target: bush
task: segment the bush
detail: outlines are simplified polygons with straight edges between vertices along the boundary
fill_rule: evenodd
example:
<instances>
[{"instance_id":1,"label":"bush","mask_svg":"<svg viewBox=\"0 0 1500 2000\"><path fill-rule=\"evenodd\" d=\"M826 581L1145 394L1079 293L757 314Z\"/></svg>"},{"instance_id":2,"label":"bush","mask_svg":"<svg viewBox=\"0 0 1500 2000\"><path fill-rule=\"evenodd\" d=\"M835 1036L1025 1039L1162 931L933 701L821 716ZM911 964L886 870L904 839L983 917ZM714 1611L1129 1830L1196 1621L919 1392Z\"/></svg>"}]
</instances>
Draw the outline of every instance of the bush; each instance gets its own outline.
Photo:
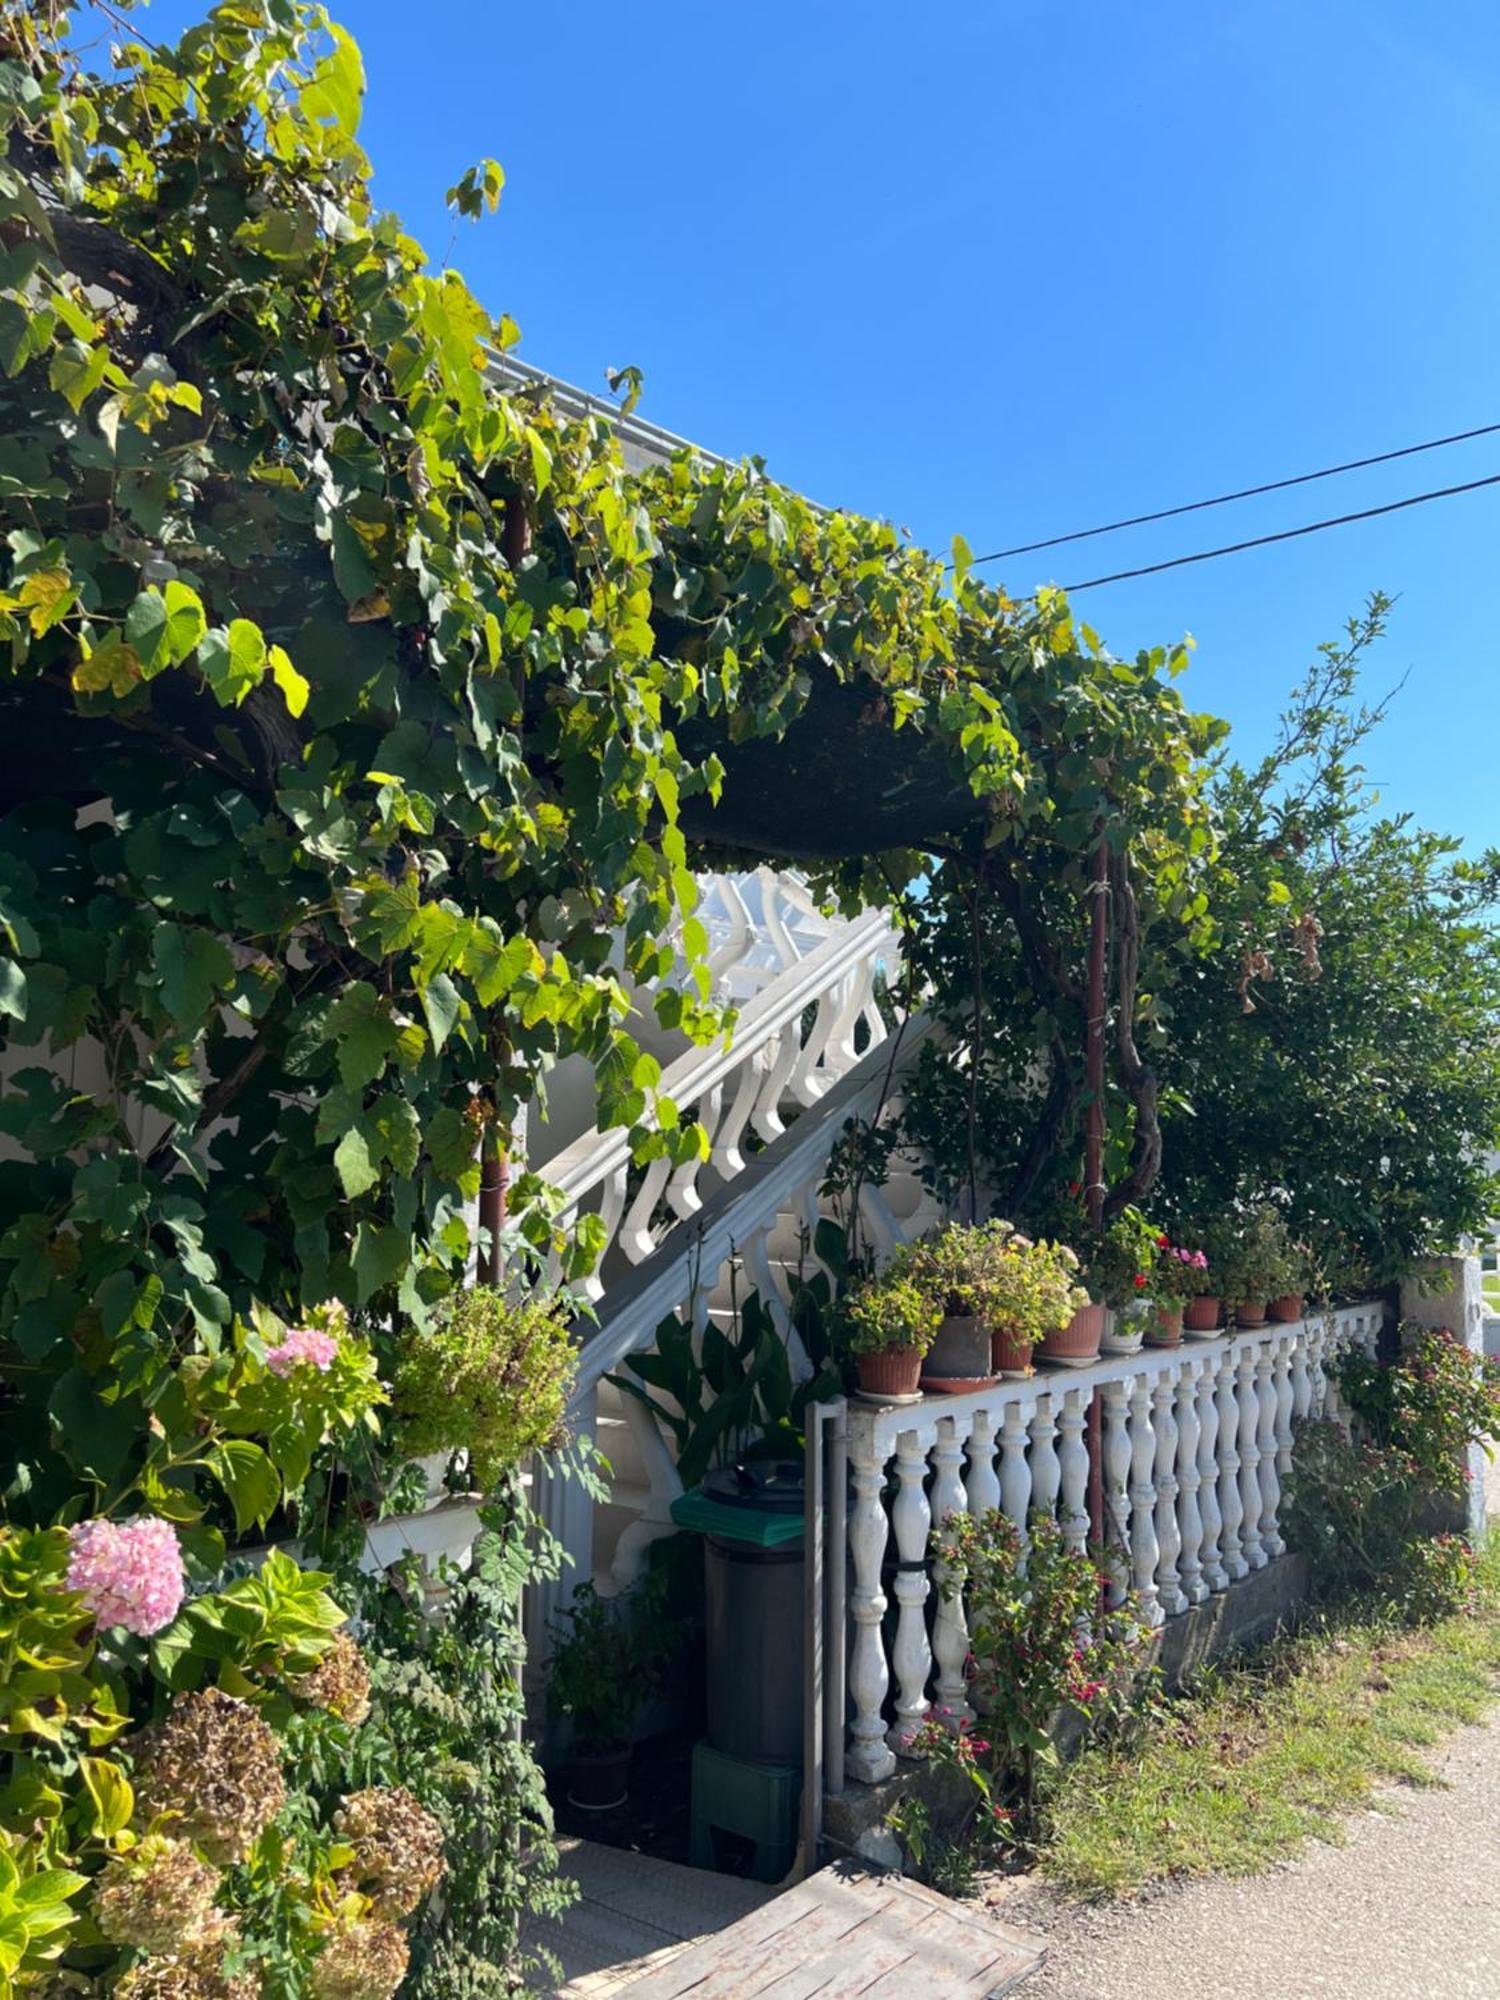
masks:
<instances>
[{"instance_id":1,"label":"bush","mask_svg":"<svg viewBox=\"0 0 1500 2000\"><path fill-rule=\"evenodd\" d=\"M565 1316L566 1304L529 1296L517 1300L489 1287L475 1287L444 1302L430 1331L411 1329L405 1337L392 1390L401 1446L413 1456L467 1449L475 1484L486 1492L536 1451L556 1450L564 1440L567 1399L576 1366L576 1351Z\"/></svg>"},{"instance_id":2,"label":"bush","mask_svg":"<svg viewBox=\"0 0 1500 2000\"><path fill-rule=\"evenodd\" d=\"M567 1623L557 1628L548 1689L549 1713L572 1724L575 1750L584 1754L604 1753L628 1745L641 1712L660 1684L676 1633L666 1616L667 1572L655 1569L626 1596L606 1602L589 1583L576 1589Z\"/></svg>"}]
</instances>

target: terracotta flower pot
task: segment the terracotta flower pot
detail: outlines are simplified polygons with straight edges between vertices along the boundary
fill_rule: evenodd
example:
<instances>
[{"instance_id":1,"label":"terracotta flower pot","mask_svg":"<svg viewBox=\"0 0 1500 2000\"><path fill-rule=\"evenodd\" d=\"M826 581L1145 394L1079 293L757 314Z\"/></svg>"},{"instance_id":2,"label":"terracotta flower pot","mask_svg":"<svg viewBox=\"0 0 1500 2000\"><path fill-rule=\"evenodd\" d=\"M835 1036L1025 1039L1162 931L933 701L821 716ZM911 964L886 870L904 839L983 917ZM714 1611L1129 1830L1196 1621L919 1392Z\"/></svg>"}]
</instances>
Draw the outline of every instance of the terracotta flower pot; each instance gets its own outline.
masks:
<instances>
[{"instance_id":1,"label":"terracotta flower pot","mask_svg":"<svg viewBox=\"0 0 1500 2000\"><path fill-rule=\"evenodd\" d=\"M1106 1309L1103 1304L1090 1303L1076 1312L1066 1327L1047 1333L1040 1344L1039 1355L1041 1359L1075 1366L1082 1365L1096 1358L1100 1351L1105 1325Z\"/></svg>"},{"instance_id":2,"label":"terracotta flower pot","mask_svg":"<svg viewBox=\"0 0 1500 2000\"><path fill-rule=\"evenodd\" d=\"M1270 1318L1277 1323L1287 1323L1297 1321L1303 1318L1305 1309L1305 1295L1288 1293L1270 1301L1268 1309Z\"/></svg>"},{"instance_id":3,"label":"terracotta flower pot","mask_svg":"<svg viewBox=\"0 0 1500 2000\"><path fill-rule=\"evenodd\" d=\"M1014 1378L1030 1375L1034 1341L1017 1339L1009 1329L995 1328L992 1333L992 1348L991 1365L1000 1374Z\"/></svg>"},{"instance_id":4,"label":"terracotta flower pot","mask_svg":"<svg viewBox=\"0 0 1500 2000\"><path fill-rule=\"evenodd\" d=\"M936 1393L961 1393L994 1382L991 1336L987 1324L976 1315L949 1315L942 1321L932 1345L923 1359L920 1384L924 1390Z\"/></svg>"},{"instance_id":5,"label":"terracotta flower pot","mask_svg":"<svg viewBox=\"0 0 1500 2000\"><path fill-rule=\"evenodd\" d=\"M1266 1324L1267 1308L1264 1303L1247 1302L1236 1304L1235 1319L1238 1327L1246 1329L1260 1328Z\"/></svg>"},{"instance_id":6,"label":"terracotta flower pot","mask_svg":"<svg viewBox=\"0 0 1500 2000\"><path fill-rule=\"evenodd\" d=\"M923 1363L923 1351L914 1347L859 1354L856 1358L860 1390L867 1395L893 1397L918 1395Z\"/></svg>"},{"instance_id":7,"label":"terracotta flower pot","mask_svg":"<svg viewBox=\"0 0 1500 2000\"><path fill-rule=\"evenodd\" d=\"M1197 1331L1205 1331L1218 1328L1222 1303L1216 1296L1204 1295L1189 1300L1183 1309L1182 1322L1187 1328Z\"/></svg>"},{"instance_id":8,"label":"terracotta flower pot","mask_svg":"<svg viewBox=\"0 0 1500 2000\"><path fill-rule=\"evenodd\" d=\"M1184 1313L1181 1307L1158 1306L1152 1319L1148 1321L1145 1333L1146 1343L1158 1347L1176 1347L1181 1345L1183 1337Z\"/></svg>"},{"instance_id":9,"label":"terracotta flower pot","mask_svg":"<svg viewBox=\"0 0 1500 2000\"><path fill-rule=\"evenodd\" d=\"M567 1794L569 1803L580 1811L605 1812L614 1810L625 1804L628 1794L628 1781L631 1751L627 1746L599 1753L573 1755L570 1766Z\"/></svg>"}]
</instances>

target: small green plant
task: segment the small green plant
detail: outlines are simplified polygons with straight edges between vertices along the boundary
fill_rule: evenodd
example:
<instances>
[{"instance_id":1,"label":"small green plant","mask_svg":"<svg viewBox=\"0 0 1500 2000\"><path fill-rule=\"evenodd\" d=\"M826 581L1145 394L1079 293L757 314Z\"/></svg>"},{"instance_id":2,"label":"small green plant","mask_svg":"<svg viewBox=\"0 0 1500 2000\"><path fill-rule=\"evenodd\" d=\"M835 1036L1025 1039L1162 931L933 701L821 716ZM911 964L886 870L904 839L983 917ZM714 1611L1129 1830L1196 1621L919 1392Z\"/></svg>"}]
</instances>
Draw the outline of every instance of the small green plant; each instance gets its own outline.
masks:
<instances>
[{"instance_id":1,"label":"small green plant","mask_svg":"<svg viewBox=\"0 0 1500 2000\"><path fill-rule=\"evenodd\" d=\"M911 1247L907 1268L920 1287L938 1302L944 1316L973 1316L987 1321L993 1318L999 1263L1011 1233L1004 1223L969 1226L951 1223Z\"/></svg>"},{"instance_id":2,"label":"small green plant","mask_svg":"<svg viewBox=\"0 0 1500 2000\"><path fill-rule=\"evenodd\" d=\"M846 1349L853 1355L915 1350L926 1353L943 1318L943 1304L910 1272L910 1261L897 1266L893 1258L893 1268L854 1292L843 1304L841 1316Z\"/></svg>"},{"instance_id":3,"label":"small green plant","mask_svg":"<svg viewBox=\"0 0 1500 2000\"><path fill-rule=\"evenodd\" d=\"M1231 1306L1246 1304L1264 1306L1267 1301L1299 1289L1303 1271L1303 1261L1295 1254L1287 1224L1277 1209L1269 1203L1258 1203L1226 1217L1214 1233L1214 1264L1218 1294Z\"/></svg>"},{"instance_id":4,"label":"small green plant","mask_svg":"<svg viewBox=\"0 0 1500 2000\"><path fill-rule=\"evenodd\" d=\"M971 1701L997 1743L992 1762L975 1765L992 1785L1001 1761L1015 1784L1020 1828L1028 1833L1035 1824L1038 1767L1058 1763L1053 1728L1061 1712L1070 1708L1094 1722L1126 1709L1136 1700L1148 1631L1130 1603L1104 1615L1099 1594L1105 1580L1088 1553L1069 1545L1057 1521L1034 1520L1025 1542L1009 1517L994 1509L981 1516L952 1515L942 1524L938 1541L945 1596L963 1595L969 1618Z\"/></svg>"},{"instance_id":5,"label":"small green plant","mask_svg":"<svg viewBox=\"0 0 1500 2000\"><path fill-rule=\"evenodd\" d=\"M1500 1436L1500 1359L1471 1353L1448 1329L1427 1329L1406 1322L1399 1331L1399 1352L1388 1362L1358 1350L1341 1357L1336 1370L1340 1390L1353 1415L1372 1438L1409 1456L1419 1478L1435 1491L1457 1498L1467 1478L1466 1461L1469 1448L1478 1443L1492 1453L1492 1440Z\"/></svg>"},{"instance_id":6,"label":"small green plant","mask_svg":"<svg viewBox=\"0 0 1500 2000\"><path fill-rule=\"evenodd\" d=\"M604 1754L628 1746L642 1710L661 1684L677 1631L666 1611L667 1579L665 1570L655 1570L621 1599L604 1600L589 1582L577 1587L566 1622L556 1626L547 1701L552 1718L571 1721L575 1751L585 1755Z\"/></svg>"},{"instance_id":7,"label":"small green plant","mask_svg":"<svg viewBox=\"0 0 1500 2000\"><path fill-rule=\"evenodd\" d=\"M1182 1306L1191 1298L1212 1293L1218 1280L1216 1272L1204 1250L1175 1242L1163 1231L1156 1238L1157 1254L1150 1278L1149 1295L1154 1303L1169 1310Z\"/></svg>"},{"instance_id":8,"label":"small green plant","mask_svg":"<svg viewBox=\"0 0 1500 2000\"><path fill-rule=\"evenodd\" d=\"M1020 1344L1033 1344L1051 1332L1066 1326L1075 1313L1089 1303L1087 1290L1079 1281L1080 1261L1068 1244L1044 1238L1032 1239L1005 1222L992 1223L994 1250L992 1305L995 1325Z\"/></svg>"},{"instance_id":9,"label":"small green plant","mask_svg":"<svg viewBox=\"0 0 1500 2000\"><path fill-rule=\"evenodd\" d=\"M930 1884L944 1894L961 1899L973 1894L980 1871L998 1862L1013 1844L1013 1814L1009 1807L995 1798L990 1764L992 1745L982 1731L967 1719L957 1720L943 1709L927 1719L912 1739L911 1750L922 1758L936 1783L929 1788L933 1796L913 1793L899 1800L887 1816L886 1826L902 1841L914 1866ZM943 1810L956 1787L960 1800L952 1810Z\"/></svg>"},{"instance_id":10,"label":"small green plant","mask_svg":"<svg viewBox=\"0 0 1500 2000\"><path fill-rule=\"evenodd\" d=\"M1084 1230L1078 1237L1083 1278L1092 1299L1114 1309L1123 1309L1150 1293L1161 1252L1161 1233L1137 1207L1127 1206L1101 1230Z\"/></svg>"},{"instance_id":11,"label":"small green plant","mask_svg":"<svg viewBox=\"0 0 1500 2000\"><path fill-rule=\"evenodd\" d=\"M476 1287L445 1300L431 1329L407 1331L392 1387L401 1444L413 1456L467 1449L475 1485L488 1492L535 1451L554 1449L564 1440L567 1401L576 1367L576 1353L561 1301L532 1297L516 1300L492 1287Z\"/></svg>"}]
</instances>

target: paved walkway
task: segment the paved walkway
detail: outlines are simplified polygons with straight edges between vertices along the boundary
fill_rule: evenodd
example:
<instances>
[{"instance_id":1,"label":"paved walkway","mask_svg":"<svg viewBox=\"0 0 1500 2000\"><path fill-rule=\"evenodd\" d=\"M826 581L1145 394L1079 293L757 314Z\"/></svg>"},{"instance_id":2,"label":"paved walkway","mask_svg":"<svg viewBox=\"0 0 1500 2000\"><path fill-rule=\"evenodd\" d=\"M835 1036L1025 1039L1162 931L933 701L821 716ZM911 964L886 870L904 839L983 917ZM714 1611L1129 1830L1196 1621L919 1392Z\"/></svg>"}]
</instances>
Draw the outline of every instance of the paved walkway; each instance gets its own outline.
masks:
<instances>
[{"instance_id":1,"label":"paved walkway","mask_svg":"<svg viewBox=\"0 0 1500 2000\"><path fill-rule=\"evenodd\" d=\"M1166 1888L1134 1903L1072 1908L1048 1891L1018 1884L993 1905L1005 1921L1041 1935L1049 1943L1048 1963L1023 1988L1023 2000L1324 2000L1494 2000L1500 1993L1500 1730L1500 1724L1460 1731L1441 1762L1446 1790L1396 1789L1382 1796L1388 1811L1367 1810L1350 1819L1345 1846L1313 1845L1299 1859L1266 1876L1241 1880L1218 1878Z\"/></svg>"}]
</instances>

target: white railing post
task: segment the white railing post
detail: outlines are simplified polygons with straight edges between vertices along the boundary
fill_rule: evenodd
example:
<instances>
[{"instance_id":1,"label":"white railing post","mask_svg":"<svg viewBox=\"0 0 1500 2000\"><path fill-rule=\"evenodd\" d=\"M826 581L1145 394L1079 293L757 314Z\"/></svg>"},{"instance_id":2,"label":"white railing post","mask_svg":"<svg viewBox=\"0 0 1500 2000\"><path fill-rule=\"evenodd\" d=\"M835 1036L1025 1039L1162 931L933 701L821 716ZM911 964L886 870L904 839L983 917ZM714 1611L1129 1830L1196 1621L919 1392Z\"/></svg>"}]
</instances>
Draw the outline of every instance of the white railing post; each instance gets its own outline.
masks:
<instances>
[{"instance_id":1,"label":"white railing post","mask_svg":"<svg viewBox=\"0 0 1500 2000\"><path fill-rule=\"evenodd\" d=\"M898 1565L893 1585L899 1614L891 1658L897 1685L893 1722L887 1734L888 1744L898 1755L907 1753L928 1712L926 1689L933 1662L925 1611L929 1588L928 1563L932 1516L925 1490L927 1451L917 1431L907 1430L898 1434L896 1450L897 1493L891 1510Z\"/></svg>"},{"instance_id":2,"label":"white railing post","mask_svg":"<svg viewBox=\"0 0 1500 2000\"><path fill-rule=\"evenodd\" d=\"M1032 1518L1049 1520L1055 1516L1061 1477L1060 1463L1054 1441L1056 1429L1053 1397L1049 1394L1038 1397L1030 1427L1032 1444L1030 1458L1031 1488L1029 1511Z\"/></svg>"},{"instance_id":3,"label":"white railing post","mask_svg":"<svg viewBox=\"0 0 1500 2000\"><path fill-rule=\"evenodd\" d=\"M1152 1397L1155 1440L1156 1539L1158 1548L1157 1589L1163 1615L1170 1618L1185 1609L1187 1601L1182 1591L1177 1565L1181 1545L1176 1506L1178 1490L1176 1474L1178 1431L1174 1412L1176 1363L1163 1368L1156 1378Z\"/></svg>"},{"instance_id":4,"label":"white railing post","mask_svg":"<svg viewBox=\"0 0 1500 2000\"><path fill-rule=\"evenodd\" d=\"M1002 1420L1000 1487L1002 1509L1018 1531L1023 1558L1029 1543L1027 1528L1030 1512L1032 1477L1026 1458L1027 1428L1019 1399L1007 1403Z\"/></svg>"},{"instance_id":5,"label":"white railing post","mask_svg":"<svg viewBox=\"0 0 1500 2000\"><path fill-rule=\"evenodd\" d=\"M973 1716L966 1699L965 1665L968 1653L967 1621L961 1592L946 1591L947 1572L945 1564L935 1560L932 1570L937 1594L931 1646L935 1663L934 1704L946 1725L956 1729ZM940 1535L948 1519L968 1512L968 1498L960 1473L963 1460L963 1445L955 1419L945 1418L938 1422L937 1440L932 1453L933 1475L931 1506L934 1528Z\"/></svg>"},{"instance_id":6,"label":"white railing post","mask_svg":"<svg viewBox=\"0 0 1500 2000\"><path fill-rule=\"evenodd\" d=\"M1257 1448L1259 1455L1259 1479L1262 1504L1259 1529L1263 1550L1269 1560L1285 1553L1285 1545L1279 1534L1278 1519L1280 1484L1278 1468L1277 1392L1274 1380L1275 1350L1273 1343L1260 1345L1256 1355L1255 1380L1257 1407Z\"/></svg>"},{"instance_id":7,"label":"white railing post","mask_svg":"<svg viewBox=\"0 0 1500 2000\"><path fill-rule=\"evenodd\" d=\"M995 1466L996 1435L993 1415L987 1411L978 1411L974 1415L967 1453L968 1467L965 1482L968 1511L976 1520L1001 1507L1001 1489Z\"/></svg>"},{"instance_id":8,"label":"white railing post","mask_svg":"<svg viewBox=\"0 0 1500 2000\"><path fill-rule=\"evenodd\" d=\"M1243 1515L1238 1447L1240 1417L1237 1390L1236 1361L1232 1346L1226 1346L1217 1360L1216 1401L1218 1416L1218 1474L1217 1492L1221 1518L1220 1563L1229 1582L1241 1581L1248 1573L1249 1566L1243 1549L1240 1532Z\"/></svg>"},{"instance_id":9,"label":"white railing post","mask_svg":"<svg viewBox=\"0 0 1500 2000\"><path fill-rule=\"evenodd\" d=\"M1195 1385L1195 1397L1198 1428L1198 1501L1203 1532L1199 1553L1202 1578L1209 1592L1218 1593L1227 1587L1228 1579L1223 1568L1220 1547L1222 1524L1218 1494L1218 1457L1219 1419L1216 1398L1218 1367L1217 1357L1209 1354L1199 1365Z\"/></svg>"},{"instance_id":10,"label":"white railing post","mask_svg":"<svg viewBox=\"0 0 1500 2000\"><path fill-rule=\"evenodd\" d=\"M1157 1497L1154 1475L1156 1444L1151 1415L1151 1393L1148 1379L1138 1374L1132 1381L1130 1399L1131 1468L1130 1483L1132 1582L1145 1624L1155 1626L1163 1622L1163 1608L1158 1597L1156 1581L1158 1548L1155 1520Z\"/></svg>"},{"instance_id":11,"label":"white railing post","mask_svg":"<svg viewBox=\"0 0 1500 2000\"><path fill-rule=\"evenodd\" d=\"M1290 1366L1290 1382L1292 1402L1291 1421L1293 1433L1310 1415L1312 1397L1312 1380L1311 1369L1313 1328L1305 1318L1295 1330L1291 1345Z\"/></svg>"},{"instance_id":12,"label":"white railing post","mask_svg":"<svg viewBox=\"0 0 1500 2000\"><path fill-rule=\"evenodd\" d=\"M1260 1413L1255 1384L1255 1348L1248 1342L1241 1345L1236 1366L1236 1392L1239 1427L1240 1491L1243 1510L1240 1531L1242 1553L1249 1568L1254 1571L1264 1567L1268 1559L1260 1538L1262 1495L1259 1474L1259 1454L1258 1436Z\"/></svg>"},{"instance_id":13,"label":"white railing post","mask_svg":"<svg viewBox=\"0 0 1500 2000\"><path fill-rule=\"evenodd\" d=\"M1086 1422L1086 1392L1081 1388L1070 1388L1064 1394L1059 1418L1061 1483L1060 1519L1065 1542L1073 1551L1082 1552L1087 1548L1089 1529L1088 1498L1089 1456L1084 1437Z\"/></svg>"},{"instance_id":14,"label":"white railing post","mask_svg":"<svg viewBox=\"0 0 1500 2000\"><path fill-rule=\"evenodd\" d=\"M1183 1363L1178 1378L1178 1459L1177 1463L1179 1554L1177 1565L1182 1593L1189 1605L1200 1603L1208 1594L1208 1585L1204 1580L1201 1559L1204 1528L1199 1496L1201 1481L1198 1457L1200 1425L1197 1404L1198 1379L1203 1365L1201 1359L1190 1355Z\"/></svg>"},{"instance_id":15,"label":"white railing post","mask_svg":"<svg viewBox=\"0 0 1500 2000\"><path fill-rule=\"evenodd\" d=\"M1132 1462L1132 1448L1128 1420L1128 1396L1125 1381L1113 1379L1100 1385L1103 1408L1101 1446L1105 1524L1106 1572L1110 1579L1106 1592L1106 1604L1113 1610L1124 1604L1130 1588L1131 1574L1129 1529L1130 1517L1130 1497L1128 1487Z\"/></svg>"},{"instance_id":16,"label":"white railing post","mask_svg":"<svg viewBox=\"0 0 1500 2000\"><path fill-rule=\"evenodd\" d=\"M889 1683L881 1626L887 1603L881 1587L882 1566L890 1527L882 1502L884 1466L870 1433L852 1431L850 1449L854 1501L848 1521L852 1575L849 1612L853 1627L848 1674L849 1695L854 1711L846 1757L846 1773L864 1783L878 1782L895 1770L896 1759L886 1740L882 1711Z\"/></svg>"}]
</instances>

